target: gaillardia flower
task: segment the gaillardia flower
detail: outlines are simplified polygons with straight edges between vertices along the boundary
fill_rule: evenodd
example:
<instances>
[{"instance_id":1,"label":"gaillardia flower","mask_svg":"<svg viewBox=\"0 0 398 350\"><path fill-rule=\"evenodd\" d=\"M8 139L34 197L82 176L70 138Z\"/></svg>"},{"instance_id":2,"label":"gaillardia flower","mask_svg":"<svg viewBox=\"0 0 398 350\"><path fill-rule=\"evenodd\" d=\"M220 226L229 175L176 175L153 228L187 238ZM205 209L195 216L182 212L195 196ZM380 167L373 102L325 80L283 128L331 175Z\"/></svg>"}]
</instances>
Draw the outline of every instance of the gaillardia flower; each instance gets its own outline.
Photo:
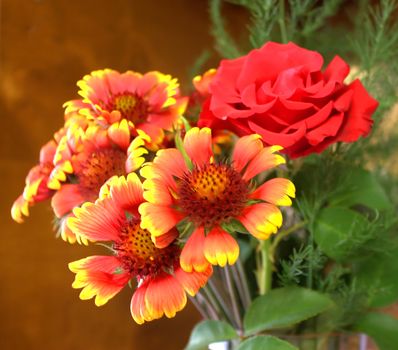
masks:
<instances>
[{"instance_id":1,"label":"gaillardia flower","mask_svg":"<svg viewBox=\"0 0 398 350\"><path fill-rule=\"evenodd\" d=\"M105 129L97 125L91 125L85 130L78 128L71 131L72 135L68 134L60 141L54 161L56 165L50 177L48 184L50 188L56 190L51 203L55 214L60 220L60 235L65 240L74 243L76 238L67 227L65 219L72 214L72 210L85 202L94 202L98 197L101 186L110 178L115 175L125 175L137 169L144 161L142 155L148 152L143 146L147 136L141 132L136 136L131 134L125 119ZM71 166L66 175L62 170L66 162Z\"/></svg>"},{"instance_id":2,"label":"gaillardia flower","mask_svg":"<svg viewBox=\"0 0 398 350\"><path fill-rule=\"evenodd\" d=\"M48 188L47 184L50 174L54 167L53 162L53 158L56 151L57 144L53 139L43 146L40 152L40 162L30 170L25 181L25 187L22 195L20 195L14 203L11 210L11 215L14 220L19 223L23 223L23 216L29 216L29 207L35 204L35 203L43 201L49 198L53 195L54 191Z\"/></svg>"},{"instance_id":3,"label":"gaillardia flower","mask_svg":"<svg viewBox=\"0 0 398 350\"><path fill-rule=\"evenodd\" d=\"M188 99L180 96L177 79L156 71L141 74L133 71L122 73L109 69L93 71L90 75L85 76L77 84L80 89L79 93L84 100L73 100L66 103L66 112L78 110L89 118L94 118L107 125L126 119L130 123L150 136L152 143L156 145L162 141L165 129L170 131L177 125L180 116L184 113Z\"/></svg>"},{"instance_id":4,"label":"gaillardia flower","mask_svg":"<svg viewBox=\"0 0 398 350\"><path fill-rule=\"evenodd\" d=\"M94 203L86 203L80 208L73 209L75 217L69 219L69 226L75 234L91 241L102 242L111 242L114 256L93 256L70 263L68 268L76 274L73 288L82 288L80 298L84 300L95 297L95 302L97 306L103 305L123 288L132 279L137 279L137 287L134 292L131 302L131 313L134 320L140 324L146 321L157 319L163 316L172 317L185 306L187 298L186 293L192 296L206 283L212 272L211 264L202 272L196 272L188 273L181 269L179 259L181 249L176 242L177 232L172 229L164 234L161 241L157 241L159 248L152 242L150 232L140 227L141 221L138 211L138 206L144 201L142 184L134 172L125 177L113 177L101 188L101 198Z\"/></svg>"},{"instance_id":5,"label":"gaillardia flower","mask_svg":"<svg viewBox=\"0 0 398 350\"><path fill-rule=\"evenodd\" d=\"M29 208L37 203L51 198L55 192L53 188L49 187L48 184L54 172L54 159L57 153L60 141L65 138L70 128L84 127L87 123L87 119L75 113L68 113L65 117L65 125L55 133L53 139L46 143L41 149L39 159L39 163L30 170L26 178L23 194L19 196L12 206L11 215L16 222L21 223L24 221L24 216L29 216ZM58 166L57 172L62 172L63 176L71 171L71 163L66 161Z\"/></svg>"},{"instance_id":6,"label":"gaillardia flower","mask_svg":"<svg viewBox=\"0 0 398 350\"><path fill-rule=\"evenodd\" d=\"M295 196L295 187L289 180L282 178L273 178L256 188L252 179L261 173L285 162L284 158L274 152L281 150L280 146L264 147L260 136L255 134L240 138L236 143L230 163L215 161L212 149L211 132L209 128L200 129L195 127L186 133L181 151L177 149L159 150L153 162L143 166L140 174L146 178L144 185L144 198L148 201L139 207L142 222L141 227L150 231L154 239L158 239L165 235L182 220L186 220L195 226L194 231L185 244L181 256L181 266L186 271L204 271L209 263L222 266L234 263L239 256L239 247L235 239L223 229L223 225L227 224L233 219L239 220L251 235L263 240L269 238L271 234L276 233L282 222L282 215L277 205L288 206L292 203L290 198Z\"/></svg>"}]
</instances>

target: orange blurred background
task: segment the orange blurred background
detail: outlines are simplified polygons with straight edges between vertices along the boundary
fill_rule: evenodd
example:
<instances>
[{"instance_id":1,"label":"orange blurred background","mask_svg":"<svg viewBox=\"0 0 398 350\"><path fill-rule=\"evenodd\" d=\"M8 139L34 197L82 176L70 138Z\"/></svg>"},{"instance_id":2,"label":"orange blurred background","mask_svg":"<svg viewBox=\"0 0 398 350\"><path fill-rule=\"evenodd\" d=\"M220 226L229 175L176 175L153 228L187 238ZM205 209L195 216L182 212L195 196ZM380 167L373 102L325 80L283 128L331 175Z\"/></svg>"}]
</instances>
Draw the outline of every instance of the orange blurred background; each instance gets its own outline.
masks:
<instances>
[{"instance_id":1,"label":"orange blurred background","mask_svg":"<svg viewBox=\"0 0 398 350\"><path fill-rule=\"evenodd\" d=\"M121 71L131 69L141 72L153 70L169 73L187 83L189 69L204 49L212 47L207 10L207 0L170 0L166 1L114 0L110 1L88 0L0 0L1 7L0 58L0 112L2 133L0 137L1 210L0 279L0 349L147 349L177 350L183 348L191 329L199 319L199 313L190 305L173 319L156 321L143 326L136 326L130 316L129 304L132 293L129 287L103 307L97 308L92 301L79 301L78 292L70 287L74 276L67 268L67 263L103 251L99 246L84 247L68 244L54 237L52 229L52 214L48 202L34 207L26 223L19 225L10 220L10 209L13 201L21 193L28 170L37 162L40 148L63 123L63 102L77 97L76 81L92 70L108 67ZM238 10L230 6L229 10L235 16Z\"/></svg>"}]
</instances>

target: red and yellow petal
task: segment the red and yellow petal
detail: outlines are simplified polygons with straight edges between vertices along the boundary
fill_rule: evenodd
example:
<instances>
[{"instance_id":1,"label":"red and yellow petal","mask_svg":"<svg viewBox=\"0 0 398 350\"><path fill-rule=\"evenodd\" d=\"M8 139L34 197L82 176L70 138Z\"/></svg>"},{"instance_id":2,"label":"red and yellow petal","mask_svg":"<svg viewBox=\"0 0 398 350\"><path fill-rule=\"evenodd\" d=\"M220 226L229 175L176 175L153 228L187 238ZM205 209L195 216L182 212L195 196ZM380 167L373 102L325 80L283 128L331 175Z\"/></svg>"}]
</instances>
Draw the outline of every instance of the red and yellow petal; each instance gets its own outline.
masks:
<instances>
[{"instance_id":1,"label":"red and yellow petal","mask_svg":"<svg viewBox=\"0 0 398 350\"><path fill-rule=\"evenodd\" d=\"M194 127L187 132L184 138L184 148L188 155L196 166L200 167L211 162L213 158L212 144L211 129L205 128L199 129L198 127Z\"/></svg>"},{"instance_id":2,"label":"red and yellow petal","mask_svg":"<svg viewBox=\"0 0 398 350\"><path fill-rule=\"evenodd\" d=\"M191 296L195 296L199 290L201 288L205 286L208 280L211 276L213 272L213 269L211 265L208 265L207 269L202 272L192 271L194 272L185 272L182 268L178 267L175 271L175 277L180 283L184 288L185 291Z\"/></svg>"},{"instance_id":3,"label":"red and yellow petal","mask_svg":"<svg viewBox=\"0 0 398 350\"><path fill-rule=\"evenodd\" d=\"M166 233L172 229L178 222L182 220L184 216L179 212L171 207L154 204L145 202L139 206L139 212L141 215L141 227L148 230L152 236L157 237L162 235Z\"/></svg>"},{"instance_id":4,"label":"red and yellow petal","mask_svg":"<svg viewBox=\"0 0 398 350\"><path fill-rule=\"evenodd\" d=\"M174 228L162 235L157 237L151 237L153 241L153 242L157 248L164 248L168 246L178 238L179 234L178 230Z\"/></svg>"},{"instance_id":5,"label":"red and yellow petal","mask_svg":"<svg viewBox=\"0 0 398 350\"><path fill-rule=\"evenodd\" d=\"M186 294L183 287L175 277L166 273L162 273L151 280L148 284L145 296L145 304L152 319L158 319L164 315L169 318L174 317L176 313L185 307L187 300Z\"/></svg>"},{"instance_id":6,"label":"red and yellow petal","mask_svg":"<svg viewBox=\"0 0 398 350\"><path fill-rule=\"evenodd\" d=\"M104 197L104 192L109 190L109 197L112 201L113 205L123 210L129 211L135 214L138 210L138 206L144 201L143 194L143 187L141 181L136 173L131 173L126 176L128 177L122 176L119 177L115 176L109 179L100 191L102 198Z\"/></svg>"},{"instance_id":7,"label":"red and yellow petal","mask_svg":"<svg viewBox=\"0 0 398 350\"><path fill-rule=\"evenodd\" d=\"M23 196L21 194L15 201L11 209L11 215L12 219L18 223L23 223L24 221L24 217L28 217L29 215L29 202L25 200Z\"/></svg>"},{"instance_id":8,"label":"red and yellow petal","mask_svg":"<svg viewBox=\"0 0 398 350\"><path fill-rule=\"evenodd\" d=\"M54 167L49 176L47 183L48 188L54 190L59 190L61 187L61 183L66 181L67 177L66 173L70 173L69 171L73 172L73 168L70 162L68 161L64 161L66 162L61 163Z\"/></svg>"},{"instance_id":9,"label":"red and yellow petal","mask_svg":"<svg viewBox=\"0 0 398 350\"><path fill-rule=\"evenodd\" d=\"M70 217L73 217L73 213L70 213L70 214L64 217L60 220L58 229L61 237L64 241L73 244L77 242L80 244L86 245L88 245L88 240L85 238L75 234L68 226L67 222Z\"/></svg>"},{"instance_id":10,"label":"red and yellow petal","mask_svg":"<svg viewBox=\"0 0 398 350\"><path fill-rule=\"evenodd\" d=\"M271 204L265 203L258 203L245 208L241 216L238 218L248 231L250 233L255 237L262 240L268 239L270 235L276 233L281 226L283 220L282 215L279 209L275 206Z\"/></svg>"},{"instance_id":11,"label":"red and yellow petal","mask_svg":"<svg viewBox=\"0 0 398 350\"><path fill-rule=\"evenodd\" d=\"M146 321L151 321L152 319L148 309L147 309L145 301L145 296L147 289L149 280L146 280L136 289L131 300L130 306L130 310L132 317L137 324L142 324Z\"/></svg>"},{"instance_id":12,"label":"red and yellow petal","mask_svg":"<svg viewBox=\"0 0 398 350\"><path fill-rule=\"evenodd\" d=\"M284 178L275 178L267 181L250 194L250 198L255 199L260 199L269 203L280 206L291 206L292 204L291 198L295 198L295 187L293 183L289 180Z\"/></svg>"},{"instance_id":13,"label":"red and yellow petal","mask_svg":"<svg viewBox=\"0 0 398 350\"><path fill-rule=\"evenodd\" d=\"M165 205L171 205L174 200L165 182L158 178L149 179L145 180L143 186L145 190L144 195L145 200L149 202L154 204Z\"/></svg>"},{"instance_id":14,"label":"red and yellow petal","mask_svg":"<svg viewBox=\"0 0 398 350\"><path fill-rule=\"evenodd\" d=\"M53 161L55 154L57 146L57 143L53 140L52 140L48 142L41 148L40 153L40 164L49 164L53 163Z\"/></svg>"},{"instance_id":15,"label":"red and yellow petal","mask_svg":"<svg viewBox=\"0 0 398 350\"><path fill-rule=\"evenodd\" d=\"M121 262L116 257L110 256L91 256L71 263L68 265L70 270L76 274L72 287L76 289L83 288L79 295L81 300L87 300L95 297L95 303L97 306L101 306L105 304L125 286L130 279L130 275L122 269Z\"/></svg>"},{"instance_id":16,"label":"red and yellow petal","mask_svg":"<svg viewBox=\"0 0 398 350\"><path fill-rule=\"evenodd\" d=\"M129 146L130 142L130 132L128 123L126 119L123 119L119 122L117 122L111 125L108 130L108 135L111 140L123 150L127 150Z\"/></svg>"},{"instance_id":17,"label":"red and yellow petal","mask_svg":"<svg viewBox=\"0 0 398 350\"><path fill-rule=\"evenodd\" d=\"M81 194L81 189L79 184L64 184L54 195L51 201L51 205L56 216L59 218L69 213L75 208L79 206L86 201L85 196Z\"/></svg>"},{"instance_id":18,"label":"red and yellow petal","mask_svg":"<svg viewBox=\"0 0 398 350\"><path fill-rule=\"evenodd\" d=\"M281 150L283 148L280 146L272 146L270 147L265 147L251 160L246 169L242 177L242 179L247 181L251 179L260 173L270 169L279 165L285 163L285 159L278 154L273 154L277 151Z\"/></svg>"},{"instance_id":19,"label":"red and yellow petal","mask_svg":"<svg viewBox=\"0 0 398 350\"><path fill-rule=\"evenodd\" d=\"M192 234L187 241L182 250L180 258L180 264L183 270L187 272L197 271L198 272L203 272L207 270L209 264L205 257L204 253L205 245L205 236L203 227L198 227Z\"/></svg>"},{"instance_id":20,"label":"red and yellow petal","mask_svg":"<svg viewBox=\"0 0 398 350\"><path fill-rule=\"evenodd\" d=\"M158 178L162 179L166 182L169 187L175 187L175 182L173 179L173 177L181 178L188 170L183 157L179 151L173 147L169 149L163 149L158 151L155 158L153 162L146 165L141 169L140 173L143 177L147 179Z\"/></svg>"},{"instance_id":21,"label":"red and yellow petal","mask_svg":"<svg viewBox=\"0 0 398 350\"><path fill-rule=\"evenodd\" d=\"M206 97L210 94L209 87L209 86L213 79L217 71L216 69L212 68L207 71L202 75L195 76L193 79L193 84L195 88L199 93L201 96Z\"/></svg>"},{"instance_id":22,"label":"red and yellow petal","mask_svg":"<svg viewBox=\"0 0 398 350\"><path fill-rule=\"evenodd\" d=\"M137 125L137 129L138 129L148 135L150 139L150 142L147 142L146 146L152 151L155 151L159 149L159 145L163 142L164 138L164 132L161 128L154 124L147 122L146 123L142 123Z\"/></svg>"},{"instance_id":23,"label":"red and yellow petal","mask_svg":"<svg viewBox=\"0 0 398 350\"><path fill-rule=\"evenodd\" d=\"M74 217L69 217L67 224L68 226L76 236L80 236L91 241L114 241L118 240L120 233L121 221L125 219L124 212L114 206L112 201L105 199L94 203L87 202L83 204L81 208L75 208L73 211Z\"/></svg>"},{"instance_id":24,"label":"red and yellow petal","mask_svg":"<svg viewBox=\"0 0 398 350\"><path fill-rule=\"evenodd\" d=\"M227 264L232 265L235 263L239 256L239 246L235 239L227 232L219 227L215 227L209 232L205 238L204 245L204 255L207 261L214 265L218 265L223 267Z\"/></svg>"},{"instance_id":25,"label":"red and yellow petal","mask_svg":"<svg viewBox=\"0 0 398 350\"><path fill-rule=\"evenodd\" d=\"M261 140L261 136L257 134L251 134L253 135L244 136L238 139L235 145L232 157L233 163L234 168L240 173L252 159L260 153L263 148L263 145Z\"/></svg>"},{"instance_id":26,"label":"red and yellow petal","mask_svg":"<svg viewBox=\"0 0 398 350\"><path fill-rule=\"evenodd\" d=\"M135 137L128 147L127 151L126 170L127 173L131 173L141 167L141 166L145 161L144 154L148 154L148 150L144 146L146 142L148 142L149 138L147 135L141 132L139 136Z\"/></svg>"},{"instance_id":27,"label":"red and yellow petal","mask_svg":"<svg viewBox=\"0 0 398 350\"><path fill-rule=\"evenodd\" d=\"M32 181L31 182L29 178L27 178L27 182L23 192L23 196L25 199L26 200L30 202L33 201L44 178L41 177L39 178Z\"/></svg>"}]
</instances>

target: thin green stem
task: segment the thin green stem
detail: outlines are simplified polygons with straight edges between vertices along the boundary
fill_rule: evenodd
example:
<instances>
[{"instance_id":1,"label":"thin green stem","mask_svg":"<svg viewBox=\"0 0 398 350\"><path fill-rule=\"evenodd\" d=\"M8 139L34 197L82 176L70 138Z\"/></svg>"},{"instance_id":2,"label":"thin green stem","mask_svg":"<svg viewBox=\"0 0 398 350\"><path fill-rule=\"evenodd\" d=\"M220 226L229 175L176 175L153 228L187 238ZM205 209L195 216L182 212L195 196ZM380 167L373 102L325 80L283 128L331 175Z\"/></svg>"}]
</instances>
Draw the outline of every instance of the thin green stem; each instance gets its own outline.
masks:
<instances>
[{"instance_id":1,"label":"thin green stem","mask_svg":"<svg viewBox=\"0 0 398 350\"><path fill-rule=\"evenodd\" d=\"M243 326L236 297L234 287L232 283L230 268L227 264L224 269L226 279L227 283L227 286L231 301L232 307L232 309L237 326L238 333L241 334L243 331Z\"/></svg>"},{"instance_id":2,"label":"thin green stem","mask_svg":"<svg viewBox=\"0 0 398 350\"><path fill-rule=\"evenodd\" d=\"M281 39L282 43L287 43L288 41L288 37L286 28L286 24L285 19L286 21L285 14L285 0L279 0L279 16L278 21L280 29L281 35Z\"/></svg>"},{"instance_id":3,"label":"thin green stem","mask_svg":"<svg viewBox=\"0 0 398 350\"><path fill-rule=\"evenodd\" d=\"M213 281L210 279L208 282L208 287L209 287L217 302L220 306L227 320L229 320L231 323L233 320L233 316L230 312L230 311L225 302L224 299Z\"/></svg>"},{"instance_id":4,"label":"thin green stem","mask_svg":"<svg viewBox=\"0 0 398 350\"><path fill-rule=\"evenodd\" d=\"M259 290L259 294L262 295L266 294L271 288L272 284L272 273L273 265L270 259L270 239L261 241L258 247L257 272L257 281Z\"/></svg>"},{"instance_id":5,"label":"thin green stem","mask_svg":"<svg viewBox=\"0 0 398 350\"><path fill-rule=\"evenodd\" d=\"M307 288L312 289L313 283L313 265L312 267L313 255L314 245L313 232L314 231L310 230L309 235L309 246L311 246L309 261L310 262L308 267L307 282Z\"/></svg>"},{"instance_id":6,"label":"thin green stem","mask_svg":"<svg viewBox=\"0 0 398 350\"><path fill-rule=\"evenodd\" d=\"M189 298L192 303L201 315L203 319L209 319L210 317L207 312L206 307L203 302L204 301L200 302L199 301L196 297L192 297L190 296Z\"/></svg>"},{"instance_id":7,"label":"thin green stem","mask_svg":"<svg viewBox=\"0 0 398 350\"><path fill-rule=\"evenodd\" d=\"M204 304L208 312L209 316L209 318L216 320L219 320L220 318L218 315L216 308L213 304L209 297L205 297L201 291L199 291L196 296L197 297L199 302ZM206 296L208 294L206 290L204 288Z\"/></svg>"},{"instance_id":8,"label":"thin green stem","mask_svg":"<svg viewBox=\"0 0 398 350\"><path fill-rule=\"evenodd\" d=\"M242 282L243 303L244 308L247 309L251 302L251 298L248 281L246 273L244 269L244 267L241 260L239 258L236 263L236 269L240 278Z\"/></svg>"},{"instance_id":9,"label":"thin green stem","mask_svg":"<svg viewBox=\"0 0 398 350\"><path fill-rule=\"evenodd\" d=\"M239 303L242 307L244 304L243 285L235 265L232 265L230 268L232 271L231 275L236 287L237 295Z\"/></svg>"},{"instance_id":10,"label":"thin green stem","mask_svg":"<svg viewBox=\"0 0 398 350\"><path fill-rule=\"evenodd\" d=\"M275 252L281 240L303 227L307 224L306 220L296 224L285 230L280 231L275 237L270 247L270 259L274 264L275 260Z\"/></svg>"}]
</instances>

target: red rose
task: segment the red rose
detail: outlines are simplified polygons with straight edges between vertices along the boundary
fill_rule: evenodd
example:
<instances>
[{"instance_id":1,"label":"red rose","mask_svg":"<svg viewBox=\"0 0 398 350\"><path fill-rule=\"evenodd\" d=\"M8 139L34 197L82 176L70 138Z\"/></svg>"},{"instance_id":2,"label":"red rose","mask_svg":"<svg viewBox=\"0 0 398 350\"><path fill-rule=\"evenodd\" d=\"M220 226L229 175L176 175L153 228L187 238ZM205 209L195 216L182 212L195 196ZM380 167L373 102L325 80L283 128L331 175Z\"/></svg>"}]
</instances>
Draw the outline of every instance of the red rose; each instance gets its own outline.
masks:
<instances>
[{"instance_id":1,"label":"red rose","mask_svg":"<svg viewBox=\"0 0 398 350\"><path fill-rule=\"evenodd\" d=\"M223 60L209 86L210 95L203 105L199 123L199 127L208 126L214 129L225 129L230 130L241 136L254 133L260 134L267 145L283 145L285 153L294 158L322 151L331 144L337 142L352 142L369 133L373 122L371 116L378 106L378 102L369 95L358 79L348 85L343 82L349 71L349 66L337 55L322 72L323 58L319 53L302 48L292 43L284 44L268 42L262 48L251 51L248 55L232 60Z\"/></svg>"}]
</instances>

